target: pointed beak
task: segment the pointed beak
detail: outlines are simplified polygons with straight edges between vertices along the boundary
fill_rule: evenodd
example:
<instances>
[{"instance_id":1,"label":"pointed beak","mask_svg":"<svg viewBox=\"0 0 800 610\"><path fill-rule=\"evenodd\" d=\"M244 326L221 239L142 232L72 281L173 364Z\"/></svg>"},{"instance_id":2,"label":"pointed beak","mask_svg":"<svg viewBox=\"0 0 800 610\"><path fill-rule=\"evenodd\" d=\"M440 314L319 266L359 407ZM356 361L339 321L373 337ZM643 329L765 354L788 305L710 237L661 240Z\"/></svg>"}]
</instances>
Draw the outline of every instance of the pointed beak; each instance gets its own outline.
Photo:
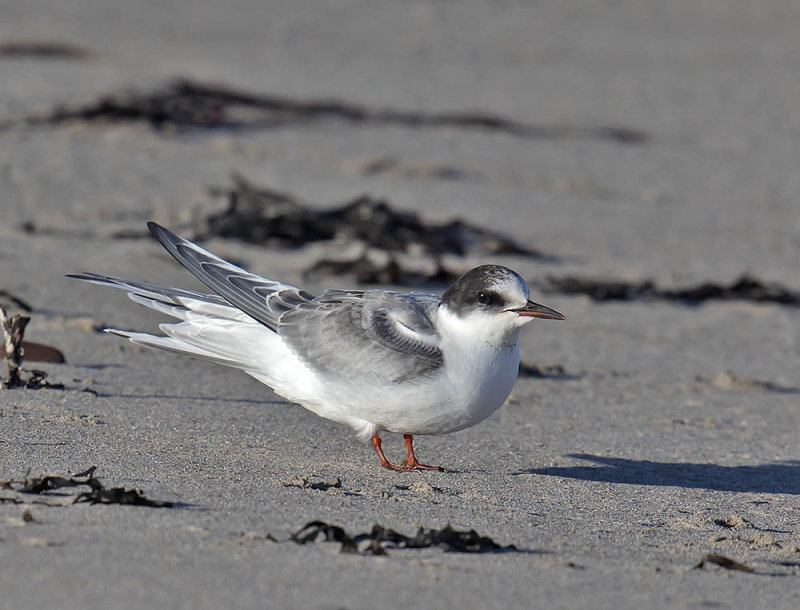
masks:
<instances>
[{"instance_id":1,"label":"pointed beak","mask_svg":"<svg viewBox=\"0 0 800 610\"><path fill-rule=\"evenodd\" d=\"M511 309L506 311L514 312L523 317L533 317L542 319L565 320L566 318L564 315L550 308L532 301L528 300L525 306L521 308Z\"/></svg>"}]
</instances>

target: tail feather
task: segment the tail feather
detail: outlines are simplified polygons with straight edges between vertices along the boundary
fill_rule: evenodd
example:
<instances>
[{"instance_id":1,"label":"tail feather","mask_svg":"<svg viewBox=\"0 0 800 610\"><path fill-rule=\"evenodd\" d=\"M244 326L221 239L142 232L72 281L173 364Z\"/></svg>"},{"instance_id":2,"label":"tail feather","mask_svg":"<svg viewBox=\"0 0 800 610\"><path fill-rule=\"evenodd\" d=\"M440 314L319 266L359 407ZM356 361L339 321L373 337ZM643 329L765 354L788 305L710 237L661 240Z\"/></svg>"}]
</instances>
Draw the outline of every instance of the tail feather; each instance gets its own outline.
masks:
<instances>
[{"instance_id":1,"label":"tail feather","mask_svg":"<svg viewBox=\"0 0 800 610\"><path fill-rule=\"evenodd\" d=\"M147 333L107 328L106 332L127 338L135 344L182 354L239 369L259 368L259 349L277 337L274 332L218 295L158 286L152 284L89 273L70 276L87 282L114 287L125 290L132 301L176 319L179 323L163 323L159 327L165 336L152 335Z\"/></svg>"},{"instance_id":2,"label":"tail feather","mask_svg":"<svg viewBox=\"0 0 800 610\"><path fill-rule=\"evenodd\" d=\"M246 368L234 359L220 355L204 349L177 341L170 337L153 335L145 333L108 328L104 332L129 339L131 343L152 349L156 349L186 356L210 362L233 368Z\"/></svg>"},{"instance_id":3,"label":"tail feather","mask_svg":"<svg viewBox=\"0 0 800 610\"><path fill-rule=\"evenodd\" d=\"M208 318L242 322L256 322L249 315L232 306L193 298L180 297L175 299L175 302L168 302L139 294L129 292L128 296L132 301L149 308L184 321L190 321Z\"/></svg>"},{"instance_id":4,"label":"tail feather","mask_svg":"<svg viewBox=\"0 0 800 610\"><path fill-rule=\"evenodd\" d=\"M278 394L289 400L302 403L312 410L319 406L313 400L317 377L282 340L276 332L277 322L283 313L299 304L310 301L313 296L288 285L252 275L153 224L151 229L173 255L221 295L168 287L91 273L84 273L67 276L94 284L109 286L124 290L134 302L169 316L178 321L160 324L161 335L111 328L104 331L126 338L137 345L184 355L241 370L269 386Z\"/></svg>"},{"instance_id":5,"label":"tail feather","mask_svg":"<svg viewBox=\"0 0 800 610\"><path fill-rule=\"evenodd\" d=\"M180 346L187 348L187 353L203 353L230 360L236 368L250 368L258 365L259 354L251 348L259 344L253 333L272 333L266 329L262 330L254 323L252 328L242 327L241 323L216 320L201 323L160 324L160 328L165 335L170 338Z\"/></svg>"}]
</instances>

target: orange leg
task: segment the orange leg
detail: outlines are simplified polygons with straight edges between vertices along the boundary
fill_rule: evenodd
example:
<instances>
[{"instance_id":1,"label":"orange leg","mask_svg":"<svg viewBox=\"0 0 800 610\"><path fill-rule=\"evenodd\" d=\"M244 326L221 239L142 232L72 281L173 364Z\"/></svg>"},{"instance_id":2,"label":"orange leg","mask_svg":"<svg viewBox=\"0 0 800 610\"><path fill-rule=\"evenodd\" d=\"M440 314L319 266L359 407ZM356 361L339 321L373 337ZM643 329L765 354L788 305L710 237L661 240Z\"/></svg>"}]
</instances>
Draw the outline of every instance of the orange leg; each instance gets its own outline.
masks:
<instances>
[{"instance_id":1,"label":"orange leg","mask_svg":"<svg viewBox=\"0 0 800 610\"><path fill-rule=\"evenodd\" d=\"M382 467L390 470L401 471L411 471L415 468L394 465L388 461L381 447L382 442L380 438L377 434L372 434L371 441L372 445L378 457Z\"/></svg>"},{"instance_id":2,"label":"orange leg","mask_svg":"<svg viewBox=\"0 0 800 610\"><path fill-rule=\"evenodd\" d=\"M404 440L408 456L403 464L411 469L428 470L433 470L440 471L444 470L442 467L426 465L418 462L413 449L413 436L405 433Z\"/></svg>"}]
</instances>

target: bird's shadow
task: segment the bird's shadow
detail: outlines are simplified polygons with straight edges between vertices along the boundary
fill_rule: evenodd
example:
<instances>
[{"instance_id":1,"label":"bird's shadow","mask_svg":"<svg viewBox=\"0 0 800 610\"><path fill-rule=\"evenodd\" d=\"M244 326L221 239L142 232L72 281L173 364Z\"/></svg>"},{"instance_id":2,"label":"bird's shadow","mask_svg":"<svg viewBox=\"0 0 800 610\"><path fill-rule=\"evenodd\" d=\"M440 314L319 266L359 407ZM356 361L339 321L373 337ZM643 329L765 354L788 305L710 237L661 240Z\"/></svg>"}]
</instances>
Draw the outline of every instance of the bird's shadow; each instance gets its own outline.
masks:
<instances>
[{"instance_id":1,"label":"bird's shadow","mask_svg":"<svg viewBox=\"0 0 800 610\"><path fill-rule=\"evenodd\" d=\"M516 475L534 474L584 480L637 485L664 486L752 493L774 493L800 495L800 460L744 466L725 466L711 463L659 462L582 454L570 454L569 457L589 461L599 465L551 467L526 469L511 474Z\"/></svg>"}]
</instances>

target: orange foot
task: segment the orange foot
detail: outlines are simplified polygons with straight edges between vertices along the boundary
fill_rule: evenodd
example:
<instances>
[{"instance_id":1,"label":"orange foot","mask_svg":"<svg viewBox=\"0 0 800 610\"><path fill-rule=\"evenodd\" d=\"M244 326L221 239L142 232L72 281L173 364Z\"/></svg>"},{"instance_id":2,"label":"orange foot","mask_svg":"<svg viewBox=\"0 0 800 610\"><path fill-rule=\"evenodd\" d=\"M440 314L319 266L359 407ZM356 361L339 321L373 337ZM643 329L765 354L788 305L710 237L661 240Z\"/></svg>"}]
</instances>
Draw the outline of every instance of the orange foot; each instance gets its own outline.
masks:
<instances>
[{"instance_id":1,"label":"orange foot","mask_svg":"<svg viewBox=\"0 0 800 610\"><path fill-rule=\"evenodd\" d=\"M373 434L371 441L373 447L383 468L396 471L412 471L427 470L444 471L441 467L422 464L416 458L413 448L413 435L404 435L404 440L408 456L401 466L395 465L389 462L384 453L381 447L382 442L380 438L377 434Z\"/></svg>"}]
</instances>

